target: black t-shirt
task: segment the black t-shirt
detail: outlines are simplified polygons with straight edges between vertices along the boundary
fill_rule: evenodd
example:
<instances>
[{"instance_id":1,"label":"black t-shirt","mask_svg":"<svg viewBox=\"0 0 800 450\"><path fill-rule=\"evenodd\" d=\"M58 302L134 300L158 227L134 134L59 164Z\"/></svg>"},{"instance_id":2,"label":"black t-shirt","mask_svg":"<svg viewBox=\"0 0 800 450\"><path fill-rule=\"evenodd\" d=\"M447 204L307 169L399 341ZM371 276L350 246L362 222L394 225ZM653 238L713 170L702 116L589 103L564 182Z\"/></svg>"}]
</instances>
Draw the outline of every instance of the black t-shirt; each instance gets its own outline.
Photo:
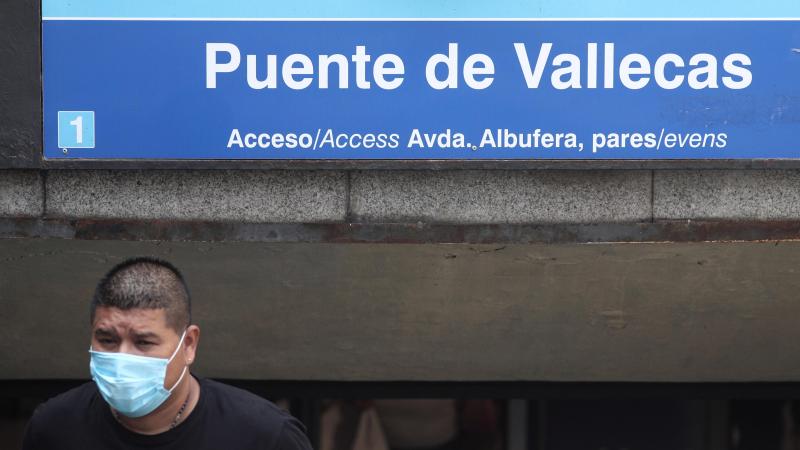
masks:
<instances>
[{"instance_id":1,"label":"black t-shirt","mask_svg":"<svg viewBox=\"0 0 800 450\"><path fill-rule=\"evenodd\" d=\"M176 449L199 450L310 450L311 446L305 434L305 428L299 421L270 402L246 391L207 379L198 378L200 386L200 394L198 402L189 416L174 428L158 435L143 435L130 431L118 423L93 382L89 382L45 402L36 409L28 425L22 450L103 450L126 449L171 450Z\"/></svg>"}]
</instances>

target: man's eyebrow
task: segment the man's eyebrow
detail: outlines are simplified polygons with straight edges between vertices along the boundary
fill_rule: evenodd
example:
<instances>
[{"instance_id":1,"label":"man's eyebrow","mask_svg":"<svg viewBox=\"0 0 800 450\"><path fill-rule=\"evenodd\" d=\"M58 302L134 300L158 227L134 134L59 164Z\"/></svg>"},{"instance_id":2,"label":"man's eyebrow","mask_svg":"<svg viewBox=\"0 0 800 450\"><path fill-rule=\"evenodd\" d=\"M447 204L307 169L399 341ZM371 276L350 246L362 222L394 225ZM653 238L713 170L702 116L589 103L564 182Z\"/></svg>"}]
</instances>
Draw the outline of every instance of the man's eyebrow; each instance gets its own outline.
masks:
<instances>
[{"instance_id":1,"label":"man's eyebrow","mask_svg":"<svg viewBox=\"0 0 800 450\"><path fill-rule=\"evenodd\" d=\"M96 336L113 337L117 337L117 333L113 330L102 328L97 328L94 333Z\"/></svg>"},{"instance_id":2,"label":"man's eyebrow","mask_svg":"<svg viewBox=\"0 0 800 450\"><path fill-rule=\"evenodd\" d=\"M141 339L155 339L159 340L160 336L157 334L153 332L134 332L130 333L136 338Z\"/></svg>"}]
</instances>

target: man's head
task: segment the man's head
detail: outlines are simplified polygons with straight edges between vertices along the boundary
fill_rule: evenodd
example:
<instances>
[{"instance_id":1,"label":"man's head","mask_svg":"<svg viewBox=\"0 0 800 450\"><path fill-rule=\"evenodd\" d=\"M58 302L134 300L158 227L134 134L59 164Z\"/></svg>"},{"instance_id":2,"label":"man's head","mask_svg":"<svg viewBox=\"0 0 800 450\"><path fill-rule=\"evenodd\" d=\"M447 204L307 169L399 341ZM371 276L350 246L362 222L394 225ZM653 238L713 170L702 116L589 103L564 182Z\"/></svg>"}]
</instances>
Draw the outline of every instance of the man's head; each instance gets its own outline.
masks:
<instances>
[{"instance_id":1,"label":"man's head","mask_svg":"<svg viewBox=\"0 0 800 450\"><path fill-rule=\"evenodd\" d=\"M180 379L184 369L194 361L199 335L199 328L191 323L191 303L188 289L180 272L169 263L158 259L141 257L127 260L111 269L99 282L91 303L92 349L101 352L124 353L159 358L170 358L174 353L174 357L168 364L164 387L169 389ZM185 336L181 344L180 338L185 332Z\"/></svg>"},{"instance_id":2,"label":"man's head","mask_svg":"<svg viewBox=\"0 0 800 450\"><path fill-rule=\"evenodd\" d=\"M130 258L115 266L98 283L91 305L91 321L94 322L97 307L108 307L128 311L134 309L154 310L159 309L165 310L167 324L179 335L191 324L191 301L187 286L178 269L166 261L147 257Z\"/></svg>"}]
</instances>

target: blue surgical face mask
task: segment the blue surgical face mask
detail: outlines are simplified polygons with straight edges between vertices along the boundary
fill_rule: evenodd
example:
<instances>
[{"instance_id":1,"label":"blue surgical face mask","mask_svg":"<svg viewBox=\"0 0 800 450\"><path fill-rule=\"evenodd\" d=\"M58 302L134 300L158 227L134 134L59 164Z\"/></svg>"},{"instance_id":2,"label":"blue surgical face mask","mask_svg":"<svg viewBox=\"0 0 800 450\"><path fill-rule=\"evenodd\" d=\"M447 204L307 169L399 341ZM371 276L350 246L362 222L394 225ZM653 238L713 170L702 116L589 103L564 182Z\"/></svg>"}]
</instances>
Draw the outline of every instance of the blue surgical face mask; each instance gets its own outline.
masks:
<instances>
[{"instance_id":1,"label":"blue surgical face mask","mask_svg":"<svg viewBox=\"0 0 800 450\"><path fill-rule=\"evenodd\" d=\"M179 379L169 390L164 388L167 367L181 347L186 331L184 331L177 347L170 358L160 358L141 356L117 352L103 352L93 351L90 346L90 368L91 374L101 394L108 404L122 415L134 418L145 416L153 411L169 397L173 389L179 384L187 371L185 366Z\"/></svg>"}]
</instances>

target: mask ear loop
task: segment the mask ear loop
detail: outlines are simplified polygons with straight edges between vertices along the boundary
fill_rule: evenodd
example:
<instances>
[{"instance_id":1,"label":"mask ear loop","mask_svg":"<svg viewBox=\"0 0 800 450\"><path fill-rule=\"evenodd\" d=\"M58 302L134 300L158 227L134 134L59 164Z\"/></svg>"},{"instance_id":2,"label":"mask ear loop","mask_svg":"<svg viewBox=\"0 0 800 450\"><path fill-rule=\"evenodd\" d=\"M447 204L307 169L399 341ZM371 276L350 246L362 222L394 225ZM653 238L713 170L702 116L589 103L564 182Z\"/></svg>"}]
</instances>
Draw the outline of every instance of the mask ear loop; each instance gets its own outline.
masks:
<instances>
[{"instance_id":1,"label":"mask ear loop","mask_svg":"<svg viewBox=\"0 0 800 450\"><path fill-rule=\"evenodd\" d=\"M181 336L179 343L171 356L168 360L169 364L174 358L178 352L181 347L185 337L187 329L186 331L185 329Z\"/></svg>"},{"instance_id":2,"label":"mask ear loop","mask_svg":"<svg viewBox=\"0 0 800 450\"><path fill-rule=\"evenodd\" d=\"M187 371L188 366L185 366L180 377L179 378L176 382L168 391L171 394L174 389L178 386L184 377Z\"/></svg>"},{"instance_id":3,"label":"mask ear loop","mask_svg":"<svg viewBox=\"0 0 800 450\"><path fill-rule=\"evenodd\" d=\"M168 365L172 361L178 352L181 347L186 334L186 330L184 330L178 345L171 357L169 359L167 363ZM185 375L187 371L188 366L185 366L180 377L176 382L168 391L170 393L179 385ZM166 372L166 366L165 369Z\"/></svg>"}]
</instances>

